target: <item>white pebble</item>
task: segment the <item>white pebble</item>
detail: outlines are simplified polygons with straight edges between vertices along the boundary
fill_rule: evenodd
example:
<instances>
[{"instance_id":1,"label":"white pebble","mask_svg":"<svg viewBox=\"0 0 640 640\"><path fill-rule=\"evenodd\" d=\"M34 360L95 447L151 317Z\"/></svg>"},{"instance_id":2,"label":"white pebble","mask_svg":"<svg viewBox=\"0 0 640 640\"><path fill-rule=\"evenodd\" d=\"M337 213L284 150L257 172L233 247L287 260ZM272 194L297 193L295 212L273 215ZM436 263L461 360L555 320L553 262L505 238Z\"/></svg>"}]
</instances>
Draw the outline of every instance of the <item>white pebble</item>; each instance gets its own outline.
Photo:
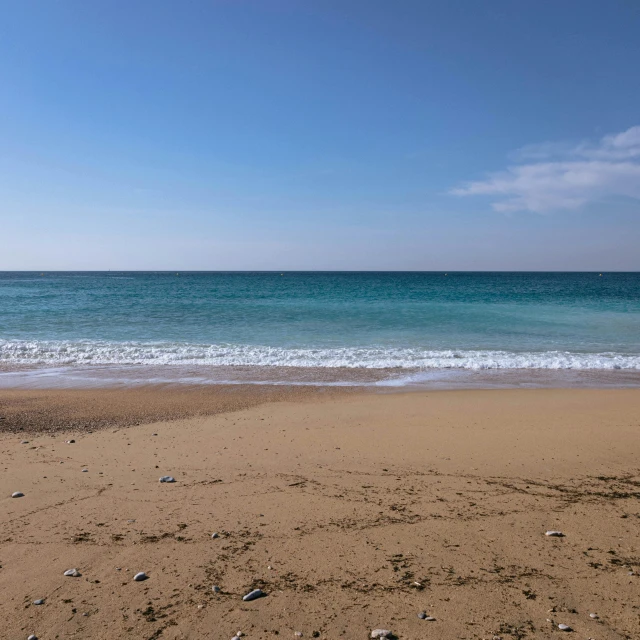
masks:
<instances>
[{"instance_id":1,"label":"white pebble","mask_svg":"<svg viewBox=\"0 0 640 640\"><path fill-rule=\"evenodd\" d=\"M17 498L24 497L25 494L19 491L12 493L12 498Z\"/></svg>"},{"instance_id":2,"label":"white pebble","mask_svg":"<svg viewBox=\"0 0 640 640\"><path fill-rule=\"evenodd\" d=\"M558 629L562 630L563 631L572 631L572 628L568 625L561 623L559 624L558 625Z\"/></svg>"},{"instance_id":3,"label":"white pebble","mask_svg":"<svg viewBox=\"0 0 640 640\"><path fill-rule=\"evenodd\" d=\"M297 632L294 632L294 636L298 637L302 637L303 635L303 633L299 631L295 631Z\"/></svg>"},{"instance_id":4,"label":"white pebble","mask_svg":"<svg viewBox=\"0 0 640 640\"><path fill-rule=\"evenodd\" d=\"M65 576L72 577L80 577L81 575L79 571L77 569L73 568L73 569L66 570L63 575Z\"/></svg>"},{"instance_id":5,"label":"white pebble","mask_svg":"<svg viewBox=\"0 0 640 640\"><path fill-rule=\"evenodd\" d=\"M386 638L390 637L393 633L389 630L381 629L376 629L371 631L371 638Z\"/></svg>"},{"instance_id":6,"label":"white pebble","mask_svg":"<svg viewBox=\"0 0 640 640\"><path fill-rule=\"evenodd\" d=\"M220 537L218 533L216 532L214 532L211 536L212 539L216 539Z\"/></svg>"},{"instance_id":7,"label":"white pebble","mask_svg":"<svg viewBox=\"0 0 640 640\"><path fill-rule=\"evenodd\" d=\"M171 476L161 476L159 480L160 483L174 483L176 479Z\"/></svg>"},{"instance_id":8,"label":"white pebble","mask_svg":"<svg viewBox=\"0 0 640 640\"><path fill-rule=\"evenodd\" d=\"M27 444L30 442L26 440L24 440L20 442L22 443L20 444Z\"/></svg>"},{"instance_id":9,"label":"white pebble","mask_svg":"<svg viewBox=\"0 0 640 640\"><path fill-rule=\"evenodd\" d=\"M268 595L259 589L255 589L243 597L243 601L249 601Z\"/></svg>"},{"instance_id":10,"label":"white pebble","mask_svg":"<svg viewBox=\"0 0 640 640\"><path fill-rule=\"evenodd\" d=\"M219 586L215 585L213 586L212 587L212 591L215 593L219 593L221 592L221 588Z\"/></svg>"},{"instance_id":11,"label":"white pebble","mask_svg":"<svg viewBox=\"0 0 640 640\"><path fill-rule=\"evenodd\" d=\"M561 531L553 530L549 530L551 531L546 531L545 535L551 537L564 537L564 535Z\"/></svg>"},{"instance_id":12,"label":"white pebble","mask_svg":"<svg viewBox=\"0 0 640 640\"><path fill-rule=\"evenodd\" d=\"M32 634L28 636L27 640L38 640L37 636L33 634Z\"/></svg>"},{"instance_id":13,"label":"white pebble","mask_svg":"<svg viewBox=\"0 0 640 640\"><path fill-rule=\"evenodd\" d=\"M589 617L593 619L597 619L599 618L598 614L594 613L591 613L590 612Z\"/></svg>"},{"instance_id":14,"label":"white pebble","mask_svg":"<svg viewBox=\"0 0 640 640\"><path fill-rule=\"evenodd\" d=\"M88 469L82 469L82 472L88 472Z\"/></svg>"},{"instance_id":15,"label":"white pebble","mask_svg":"<svg viewBox=\"0 0 640 640\"><path fill-rule=\"evenodd\" d=\"M236 637L242 637L244 635L243 632L239 631L236 632Z\"/></svg>"},{"instance_id":16,"label":"white pebble","mask_svg":"<svg viewBox=\"0 0 640 640\"><path fill-rule=\"evenodd\" d=\"M135 581L143 581L147 579L148 579L148 577L145 572L140 572L136 574L133 579Z\"/></svg>"},{"instance_id":17,"label":"white pebble","mask_svg":"<svg viewBox=\"0 0 640 640\"><path fill-rule=\"evenodd\" d=\"M39 599L32 602L34 603L32 604L37 605L43 605L45 601L44 599Z\"/></svg>"}]
</instances>

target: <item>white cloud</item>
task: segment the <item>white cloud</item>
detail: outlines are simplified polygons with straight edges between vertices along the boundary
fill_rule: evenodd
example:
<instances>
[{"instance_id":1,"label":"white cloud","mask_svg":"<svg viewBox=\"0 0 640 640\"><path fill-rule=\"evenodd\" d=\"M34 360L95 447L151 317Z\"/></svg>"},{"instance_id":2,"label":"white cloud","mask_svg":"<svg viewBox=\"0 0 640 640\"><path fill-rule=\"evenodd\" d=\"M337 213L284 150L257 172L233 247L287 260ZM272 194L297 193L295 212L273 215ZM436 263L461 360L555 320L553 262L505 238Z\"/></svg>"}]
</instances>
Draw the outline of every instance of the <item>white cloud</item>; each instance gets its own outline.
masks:
<instances>
[{"instance_id":1,"label":"white cloud","mask_svg":"<svg viewBox=\"0 0 640 640\"><path fill-rule=\"evenodd\" d=\"M596 144L585 142L575 145L550 142L522 147L513 157L519 164L513 164L503 171L491 174L484 180L471 182L451 191L453 195L464 196L483 195L496 197L492 205L495 210L505 212L526 210L541 213L567 209L577 209L589 202L613 196L624 196L640 200L640 126L635 126L623 132L605 136Z\"/></svg>"}]
</instances>

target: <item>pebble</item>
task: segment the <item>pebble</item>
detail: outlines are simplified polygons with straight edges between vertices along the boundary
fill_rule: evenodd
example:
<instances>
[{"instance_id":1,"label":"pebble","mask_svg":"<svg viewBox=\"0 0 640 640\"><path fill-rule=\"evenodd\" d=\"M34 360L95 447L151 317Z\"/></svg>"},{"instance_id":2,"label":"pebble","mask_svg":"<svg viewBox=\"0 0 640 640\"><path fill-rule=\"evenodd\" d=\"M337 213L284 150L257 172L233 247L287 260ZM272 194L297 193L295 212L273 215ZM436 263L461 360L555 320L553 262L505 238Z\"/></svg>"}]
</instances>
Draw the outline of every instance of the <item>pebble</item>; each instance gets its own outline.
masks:
<instances>
[{"instance_id":1,"label":"pebble","mask_svg":"<svg viewBox=\"0 0 640 640\"><path fill-rule=\"evenodd\" d=\"M238 637L238 638L243 636L244 635L243 632L239 631L236 632L236 637Z\"/></svg>"},{"instance_id":2,"label":"pebble","mask_svg":"<svg viewBox=\"0 0 640 640\"><path fill-rule=\"evenodd\" d=\"M218 533L216 532L214 532L211 536L212 539L216 539L220 537Z\"/></svg>"},{"instance_id":3,"label":"pebble","mask_svg":"<svg viewBox=\"0 0 640 640\"><path fill-rule=\"evenodd\" d=\"M27 444L30 442L26 440L24 440L20 442L22 443L20 444Z\"/></svg>"},{"instance_id":4,"label":"pebble","mask_svg":"<svg viewBox=\"0 0 640 640\"><path fill-rule=\"evenodd\" d=\"M589 617L593 619L597 619L599 618L598 614L594 613L591 613L590 612Z\"/></svg>"},{"instance_id":5,"label":"pebble","mask_svg":"<svg viewBox=\"0 0 640 640\"><path fill-rule=\"evenodd\" d=\"M268 594L264 593L261 589L255 589L243 597L243 601L252 601L252 600L266 596Z\"/></svg>"},{"instance_id":6,"label":"pebble","mask_svg":"<svg viewBox=\"0 0 640 640\"><path fill-rule=\"evenodd\" d=\"M143 581L149 578L145 572L140 572L136 574L135 575L133 579L135 581Z\"/></svg>"},{"instance_id":7,"label":"pebble","mask_svg":"<svg viewBox=\"0 0 640 640\"><path fill-rule=\"evenodd\" d=\"M152 433L152 436L156 436L159 434L155 433Z\"/></svg>"},{"instance_id":8,"label":"pebble","mask_svg":"<svg viewBox=\"0 0 640 640\"><path fill-rule=\"evenodd\" d=\"M234 640L239 640L241 639L237 636L235 636L231 639Z\"/></svg>"},{"instance_id":9,"label":"pebble","mask_svg":"<svg viewBox=\"0 0 640 640\"><path fill-rule=\"evenodd\" d=\"M221 588L218 586L216 585L212 587L212 591L215 593L219 593L221 592Z\"/></svg>"},{"instance_id":10,"label":"pebble","mask_svg":"<svg viewBox=\"0 0 640 640\"><path fill-rule=\"evenodd\" d=\"M171 476L161 476L159 480L160 483L174 483L176 479Z\"/></svg>"},{"instance_id":11,"label":"pebble","mask_svg":"<svg viewBox=\"0 0 640 640\"><path fill-rule=\"evenodd\" d=\"M294 636L298 637L302 637L303 635L303 633L299 631L295 631L297 632L294 632Z\"/></svg>"},{"instance_id":12,"label":"pebble","mask_svg":"<svg viewBox=\"0 0 640 640\"><path fill-rule=\"evenodd\" d=\"M371 638L386 638L390 637L393 633L389 630L381 629L376 629L371 631Z\"/></svg>"},{"instance_id":13,"label":"pebble","mask_svg":"<svg viewBox=\"0 0 640 640\"><path fill-rule=\"evenodd\" d=\"M552 530L548 531L546 531L545 535L551 537L565 537L565 534L560 531Z\"/></svg>"},{"instance_id":14,"label":"pebble","mask_svg":"<svg viewBox=\"0 0 640 640\"><path fill-rule=\"evenodd\" d=\"M37 636L33 634L32 634L28 636L27 640L38 640Z\"/></svg>"},{"instance_id":15,"label":"pebble","mask_svg":"<svg viewBox=\"0 0 640 640\"><path fill-rule=\"evenodd\" d=\"M65 443L70 444L76 443L75 442L74 438L69 440L65 441Z\"/></svg>"},{"instance_id":16,"label":"pebble","mask_svg":"<svg viewBox=\"0 0 640 640\"><path fill-rule=\"evenodd\" d=\"M417 615L418 618L423 620L427 618L427 613L425 612L419 612Z\"/></svg>"},{"instance_id":17,"label":"pebble","mask_svg":"<svg viewBox=\"0 0 640 640\"><path fill-rule=\"evenodd\" d=\"M43 605L45 601L44 599L39 599L32 602L34 603L32 604L37 605Z\"/></svg>"},{"instance_id":18,"label":"pebble","mask_svg":"<svg viewBox=\"0 0 640 640\"><path fill-rule=\"evenodd\" d=\"M80 577L81 575L79 571L77 569L73 568L73 569L66 570L63 575L65 576L74 577Z\"/></svg>"},{"instance_id":19,"label":"pebble","mask_svg":"<svg viewBox=\"0 0 640 640\"><path fill-rule=\"evenodd\" d=\"M203 609L205 605L203 604L198 604L197 607L199 609Z\"/></svg>"},{"instance_id":20,"label":"pebble","mask_svg":"<svg viewBox=\"0 0 640 640\"><path fill-rule=\"evenodd\" d=\"M558 629L562 630L567 632L572 631L572 628L568 625L561 623L559 624L558 625Z\"/></svg>"},{"instance_id":21,"label":"pebble","mask_svg":"<svg viewBox=\"0 0 640 640\"><path fill-rule=\"evenodd\" d=\"M12 498L16 498L25 497L23 496L26 495L19 491L12 493Z\"/></svg>"},{"instance_id":22,"label":"pebble","mask_svg":"<svg viewBox=\"0 0 640 640\"><path fill-rule=\"evenodd\" d=\"M88 469L82 469L82 472L88 472Z\"/></svg>"}]
</instances>

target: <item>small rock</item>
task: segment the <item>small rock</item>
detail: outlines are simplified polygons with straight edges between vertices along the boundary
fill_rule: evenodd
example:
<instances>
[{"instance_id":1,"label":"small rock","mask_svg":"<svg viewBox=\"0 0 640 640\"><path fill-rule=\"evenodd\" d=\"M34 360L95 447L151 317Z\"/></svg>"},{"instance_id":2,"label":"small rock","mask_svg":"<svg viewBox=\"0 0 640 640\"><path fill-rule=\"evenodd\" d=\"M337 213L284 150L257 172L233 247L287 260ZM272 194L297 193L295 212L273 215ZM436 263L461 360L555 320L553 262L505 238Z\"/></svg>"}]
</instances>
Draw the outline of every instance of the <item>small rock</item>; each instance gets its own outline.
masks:
<instances>
[{"instance_id":1,"label":"small rock","mask_svg":"<svg viewBox=\"0 0 640 640\"><path fill-rule=\"evenodd\" d=\"M198 609L203 609L205 605L204 604L200 604L198 605L197 606Z\"/></svg>"},{"instance_id":2,"label":"small rock","mask_svg":"<svg viewBox=\"0 0 640 640\"><path fill-rule=\"evenodd\" d=\"M427 613L425 612L419 612L417 615L418 618L423 620L427 618Z\"/></svg>"},{"instance_id":3,"label":"small rock","mask_svg":"<svg viewBox=\"0 0 640 640\"><path fill-rule=\"evenodd\" d=\"M176 479L171 476L161 476L159 480L160 483L174 483Z\"/></svg>"},{"instance_id":4,"label":"small rock","mask_svg":"<svg viewBox=\"0 0 640 640\"><path fill-rule=\"evenodd\" d=\"M560 629L562 631L568 632L572 631L572 628L568 625L561 623L559 624L558 625L558 629Z\"/></svg>"},{"instance_id":5,"label":"small rock","mask_svg":"<svg viewBox=\"0 0 640 640\"><path fill-rule=\"evenodd\" d=\"M237 636L235 636L231 639L234 640L239 640L241 639Z\"/></svg>"},{"instance_id":6,"label":"small rock","mask_svg":"<svg viewBox=\"0 0 640 640\"><path fill-rule=\"evenodd\" d=\"M80 572L77 569L73 568L75 569L70 569L65 571L63 575L65 576L72 577L79 577L81 576Z\"/></svg>"},{"instance_id":7,"label":"small rock","mask_svg":"<svg viewBox=\"0 0 640 640\"><path fill-rule=\"evenodd\" d=\"M294 634L294 636L298 637L302 637L303 635L304 634L300 631L295 631Z\"/></svg>"},{"instance_id":8,"label":"small rock","mask_svg":"<svg viewBox=\"0 0 640 640\"><path fill-rule=\"evenodd\" d=\"M597 619L599 618L598 614L594 613L590 613L589 616L592 619Z\"/></svg>"},{"instance_id":9,"label":"small rock","mask_svg":"<svg viewBox=\"0 0 640 640\"><path fill-rule=\"evenodd\" d=\"M11 497L13 498L17 498L24 497L25 494L19 491L12 493Z\"/></svg>"},{"instance_id":10,"label":"small rock","mask_svg":"<svg viewBox=\"0 0 640 640\"><path fill-rule=\"evenodd\" d=\"M216 532L214 532L211 536L212 539L216 539L220 537L218 533Z\"/></svg>"},{"instance_id":11,"label":"small rock","mask_svg":"<svg viewBox=\"0 0 640 640\"><path fill-rule=\"evenodd\" d=\"M33 634L32 634L28 636L27 640L38 640L37 636Z\"/></svg>"},{"instance_id":12,"label":"small rock","mask_svg":"<svg viewBox=\"0 0 640 640\"><path fill-rule=\"evenodd\" d=\"M83 617L87 617L89 614L86 612L85 611L82 615Z\"/></svg>"},{"instance_id":13,"label":"small rock","mask_svg":"<svg viewBox=\"0 0 640 640\"><path fill-rule=\"evenodd\" d=\"M159 434L155 433L150 434L153 436L157 436Z\"/></svg>"},{"instance_id":14,"label":"small rock","mask_svg":"<svg viewBox=\"0 0 640 640\"><path fill-rule=\"evenodd\" d=\"M43 605L45 601L44 599L39 599L32 602L34 603L32 604L37 605Z\"/></svg>"},{"instance_id":15,"label":"small rock","mask_svg":"<svg viewBox=\"0 0 640 640\"><path fill-rule=\"evenodd\" d=\"M426 621L436 621L436 618L428 615L426 618L423 619Z\"/></svg>"},{"instance_id":16,"label":"small rock","mask_svg":"<svg viewBox=\"0 0 640 640\"><path fill-rule=\"evenodd\" d=\"M380 629L376 629L371 631L371 638L388 638L392 636L392 632L390 630Z\"/></svg>"},{"instance_id":17,"label":"small rock","mask_svg":"<svg viewBox=\"0 0 640 640\"><path fill-rule=\"evenodd\" d=\"M221 588L219 586L215 585L212 587L212 591L215 593L219 593L221 592Z\"/></svg>"},{"instance_id":18,"label":"small rock","mask_svg":"<svg viewBox=\"0 0 640 640\"><path fill-rule=\"evenodd\" d=\"M86 472L84 473L88 472L88 469L82 469L82 472Z\"/></svg>"},{"instance_id":19,"label":"small rock","mask_svg":"<svg viewBox=\"0 0 640 640\"><path fill-rule=\"evenodd\" d=\"M243 632L239 631L236 632L236 637L240 638L241 637L244 635Z\"/></svg>"},{"instance_id":20,"label":"small rock","mask_svg":"<svg viewBox=\"0 0 640 640\"><path fill-rule=\"evenodd\" d=\"M65 441L65 443L70 444L76 443L75 442L74 438L69 440Z\"/></svg>"},{"instance_id":21,"label":"small rock","mask_svg":"<svg viewBox=\"0 0 640 640\"><path fill-rule=\"evenodd\" d=\"M29 442L30 441L24 440L19 444L28 444Z\"/></svg>"},{"instance_id":22,"label":"small rock","mask_svg":"<svg viewBox=\"0 0 640 640\"><path fill-rule=\"evenodd\" d=\"M255 589L243 597L243 601L250 601L263 597L264 597L268 594L264 593L261 589Z\"/></svg>"},{"instance_id":23,"label":"small rock","mask_svg":"<svg viewBox=\"0 0 640 640\"><path fill-rule=\"evenodd\" d=\"M565 534L560 531L552 530L548 531L546 531L545 535L551 537L565 537Z\"/></svg>"},{"instance_id":24,"label":"small rock","mask_svg":"<svg viewBox=\"0 0 640 640\"><path fill-rule=\"evenodd\" d=\"M144 572L140 572L136 574L135 575L133 579L135 581L143 581L148 579L148 577L146 573Z\"/></svg>"}]
</instances>

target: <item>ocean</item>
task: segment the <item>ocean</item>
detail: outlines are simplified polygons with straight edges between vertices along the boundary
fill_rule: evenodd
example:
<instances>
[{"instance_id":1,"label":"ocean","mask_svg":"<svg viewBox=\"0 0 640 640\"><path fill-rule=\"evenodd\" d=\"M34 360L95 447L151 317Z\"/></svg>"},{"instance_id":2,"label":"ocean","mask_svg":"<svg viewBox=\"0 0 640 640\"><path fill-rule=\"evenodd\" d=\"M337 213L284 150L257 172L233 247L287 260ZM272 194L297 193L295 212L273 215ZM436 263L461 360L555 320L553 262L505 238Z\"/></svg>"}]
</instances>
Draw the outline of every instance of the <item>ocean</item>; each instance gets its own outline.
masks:
<instances>
[{"instance_id":1,"label":"ocean","mask_svg":"<svg viewBox=\"0 0 640 640\"><path fill-rule=\"evenodd\" d=\"M623 386L636 385L640 376L640 273L379 272L0 272L0 386L77 386L101 384L140 384L152 382L231 383L359 384L389 386L424 385L428 386L586 384Z\"/></svg>"}]
</instances>

